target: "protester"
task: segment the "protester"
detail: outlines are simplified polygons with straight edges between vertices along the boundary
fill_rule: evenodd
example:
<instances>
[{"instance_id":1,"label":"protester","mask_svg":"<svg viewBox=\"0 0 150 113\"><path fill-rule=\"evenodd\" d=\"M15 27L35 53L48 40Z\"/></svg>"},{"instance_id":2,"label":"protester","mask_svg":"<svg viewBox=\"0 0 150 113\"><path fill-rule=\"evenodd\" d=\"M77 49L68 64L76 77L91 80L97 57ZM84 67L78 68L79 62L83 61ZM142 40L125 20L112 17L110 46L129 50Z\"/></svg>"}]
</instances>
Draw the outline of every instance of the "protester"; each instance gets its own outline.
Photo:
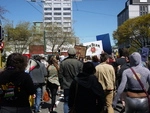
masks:
<instances>
[{"instance_id":1,"label":"protester","mask_svg":"<svg viewBox=\"0 0 150 113\"><path fill-rule=\"evenodd\" d=\"M96 65L100 64L100 62L97 55L93 55L95 56L92 56L92 63L95 65L93 66L98 66Z\"/></svg>"},{"instance_id":2,"label":"protester","mask_svg":"<svg viewBox=\"0 0 150 113\"><path fill-rule=\"evenodd\" d=\"M129 68L123 71L123 73L121 83L117 91L117 95L116 95L114 100L113 103L114 108L115 108L121 93L122 93L126 86L126 85L129 86L127 89L125 101L125 112L128 113L132 113L136 112L141 113L149 113L148 98L147 100L146 94L142 88L139 82L136 78L136 76L135 76L130 68ZM129 58L130 62L130 65L134 71L135 71L138 76L144 87L145 89L147 86L147 81L150 86L150 71L146 68L142 66L141 55L137 52L135 52L131 54Z\"/></svg>"},{"instance_id":3,"label":"protester","mask_svg":"<svg viewBox=\"0 0 150 113\"><path fill-rule=\"evenodd\" d=\"M98 80L94 74L95 74L96 70L95 71L95 66L90 62L85 62L83 66L83 72L78 74L74 81L72 83L70 87L69 93L69 97L68 101L69 109L73 108L75 102L75 111L78 113L100 113L103 109L105 104L105 100L104 93L102 86L98 81ZM75 98L76 92L77 91L77 96ZM77 90L76 91L76 86L77 88ZM78 85L78 88L77 86Z\"/></svg>"},{"instance_id":4,"label":"protester","mask_svg":"<svg viewBox=\"0 0 150 113\"><path fill-rule=\"evenodd\" d=\"M58 75L59 67L58 62L55 57L56 56L51 56L48 60L49 65L48 65L47 69L48 73L47 84L46 86L48 86L46 87L50 89L51 97L51 108L48 110L51 112L53 112L53 108L56 107L55 103L56 99L57 91L60 84L59 85Z\"/></svg>"},{"instance_id":5,"label":"protester","mask_svg":"<svg viewBox=\"0 0 150 113\"><path fill-rule=\"evenodd\" d=\"M60 64L59 76L59 80L61 88L65 89L64 90L64 113L68 113L69 107L68 109L68 104L69 88L70 87L72 80L73 82L74 77L78 75L82 70L83 63L77 59L76 58L76 52L75 48L69 48L68 50L68 54L69 56L63 60Z\"/></svg>"},{"instance_id":6,"label":"protester","mask_svg":"<svg viewBox=\"0 0 150 113\"><path fill-rule=\"evenodd\" d=\"M116 86L119 86L121 82L123 71L129 68L130 68L130 66L129 57L124 58L126 59L126 64L125 62L122 66L121 65L119 70L118 73L118 78L117 83L118 85ZM125 109L125 103L124 99L126 95L126 87L128 86L126 86L123 92L120 97L120 98L122 105L122 113Z\"/></svg>"},{"instance_id":7,"label":"protester","mask_svg":"<svg viewBox=\"0 0 150 113\"><path fill-rule=\"evenodd\" d=\"M106 99L106 108L108 113L114 113L114 111L112 107L112 103L114 95L115 86L115 82L116 78L115 77L115 73L114 69L112 65L108 64L109 60L109 55L105 52L101 54L100 59L101 64L100 62L100 64L96 66L96 76L101 84L102 84L102 88L103 87Z\"/></svg>"},{"instance_id":8,"label":"protester","mask_svg":"<svg viewBox=\"0 0 150 113\"><path fill-rule=\"evenodd\" d=\"M42 91L43 85L45 85L45 76L47 76L47 72L46 68L44 64L39 61L41 61L41 57L38 55L37 55L33 57L36 62L37 62L37 66L31 71L30 70L30 75L33 81L34 85L36 89L36 96L34 106L34 112L36 113L40 111L41 98L43 93L43 89Z\"/></svg>"},{"instance_id":9,"label":"protester","mask_svg":"<svg viewBox=\"0 0 150 113\"><path fill-rule=\"evenodd\" d=\"M33 82L29 74L24 72L27 65L27 58L19 53L13 53L8 56L5 69L0 74L0 104L1 108L0 109L0 113L32 113L32 111L30 107L29 100L29 96L32 95L35 99L35 91L36 93Z\"/></svg>"}]
</instances>

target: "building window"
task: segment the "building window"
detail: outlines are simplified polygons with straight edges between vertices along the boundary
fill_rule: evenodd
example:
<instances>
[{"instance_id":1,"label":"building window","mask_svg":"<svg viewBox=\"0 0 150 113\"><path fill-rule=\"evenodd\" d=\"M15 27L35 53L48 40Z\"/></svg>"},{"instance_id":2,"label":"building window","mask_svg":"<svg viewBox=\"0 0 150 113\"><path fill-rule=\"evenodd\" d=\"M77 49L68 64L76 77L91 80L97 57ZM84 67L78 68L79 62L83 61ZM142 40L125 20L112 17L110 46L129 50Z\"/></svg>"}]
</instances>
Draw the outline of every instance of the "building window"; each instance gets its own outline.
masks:
<instances>
[{"instance_id":1,"label":"building window","mask_svg":"<svg viewBox=\"0 0 150 113\"><path fill-rule=\"evenodd\" d=\"M54 13L54 15L61 15L61 13Z\"/></svg>"},{"instance_id":2,"label":"building window","mask_svg":"<svg viewBox=\"0 0 150 113\"><path fill-rule=\"evenodd\" d=\"M44 10L52 10L52 8L44 8Z\"/></svg>"},{"instance_id":3,"label":"building window","mask_svg":"<svg viewBox=\"0 0 150 113\"><path fill-rule=\"evenodd\" d=\"M61 10L61 8L54 8L54 10Z\"/></svg>"},{"instance_id":4,"label":"building window","mask_svg":"<svg viewBox=\"0 0 150 113\"><path fill-rule=\"evenodd\" d=\"M63 15L71 15L71 13L63 13Z\"/></svg>"},{"instance_id":5,"label":"building window","mask_svg":"<svg viewBox=\"0 0 150 113\"><path fill-rule=\"evenodd\" d=\"M52 15L52 13L45 13L45 15Z\"/></svg>"},{"instance_id":6,"label":"building window","mask_svg":"<svg viewBox=\"0 0 150 113\"><path fill-rule=\"evenodd\" d=\"M63 6L71 6L71 4L69 3L63 3Z\"/></svg>"},{"instance_id":7,"label":"building window","mask_svg":"<svg viewBox=\"0 0 150 113\"><path fill-rule=\"evenodd\" d=\"M45 20L52 20L52 18L50 17L45 17Z\"/></svg>"},{"instance_id":8,"label":"building window","mask_svg":"<svg viewBox=\"0 0 150 113\"><path fill-rule=\"evenodd\" d=\"M61 6L61 3L54 3L55 6Z\"/></svg>"},{"instance_id":9,"label":"building window","mask_svg":"<svg viewBox=\"0 0 150 113\"><path fill-rule=\"evenodd\" d=\"M71 8L63 8L63 10L71 10Z\"/></svg>"},{"instance_id":10,"label":"building window","mask_svg":"<svg viewBox=\"0 0 150 113\"><path fill-rule=\"evenodd\" d=\"M148 14L148 5L140 5L140 11L139 9L140 13L140 16Z\"/></svg>"},{"instance_id":11,"label":"building window","mask_svg":"<svg viewBox=\"0 0 150 113\"><path fill-rule=\"evenodd\" d=\"M71 20L71 17L65 17L62 19L67 20Z\"/></svg>"},{"instance_id":12,"label":"building window","mask_svg":"<svg viewBox=\"0 0 150 113\"><path fill-rule=\"evenodd\" d=\"M54 17L54 20L61 20L61 17Z\"/></svg>"}]
</instances>

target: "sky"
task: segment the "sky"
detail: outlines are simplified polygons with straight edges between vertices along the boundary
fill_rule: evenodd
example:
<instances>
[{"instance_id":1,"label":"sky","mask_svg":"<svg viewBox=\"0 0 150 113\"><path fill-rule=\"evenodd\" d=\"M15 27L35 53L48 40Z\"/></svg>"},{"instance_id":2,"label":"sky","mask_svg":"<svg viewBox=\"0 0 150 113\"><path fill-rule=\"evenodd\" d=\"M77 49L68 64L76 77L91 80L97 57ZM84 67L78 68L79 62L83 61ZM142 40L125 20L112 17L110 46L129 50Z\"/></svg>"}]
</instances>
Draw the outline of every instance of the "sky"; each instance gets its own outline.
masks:
<instances>
[{"instance_id":1,"label":"sky","mask_svg":"<svg viewBox=\"0 0 150 113\"><path fill-rule=\"evenodd\" d=\"M75 36L79 37L81 43L91 42L96 41L96 36L104 34L109 33L111 45L115 45L112 34L117 28L117 14L119 14L125 7L125 2L128 0L77 0L73 2L73 28L75 35ZM9 11L3 15L6 19L6 20L2 20L2 24L6 22L7 22L7 20L12 21L14 25L22 21L32 22L39 21L43 21L43 11L42 4L41 0L36 0L36 2L32 2L29 0L0 0L0 6L4 7L4 8Z\"/></svg>"}]
</instances>

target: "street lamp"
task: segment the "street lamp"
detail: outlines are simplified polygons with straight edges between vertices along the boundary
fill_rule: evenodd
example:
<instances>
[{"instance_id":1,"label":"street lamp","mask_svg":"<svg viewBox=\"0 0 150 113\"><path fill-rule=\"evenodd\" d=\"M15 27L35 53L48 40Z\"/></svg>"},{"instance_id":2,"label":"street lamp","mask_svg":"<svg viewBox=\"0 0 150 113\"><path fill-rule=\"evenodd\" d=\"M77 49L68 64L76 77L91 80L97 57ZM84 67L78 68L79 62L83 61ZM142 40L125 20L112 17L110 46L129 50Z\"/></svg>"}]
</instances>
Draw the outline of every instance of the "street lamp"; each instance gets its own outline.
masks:
<instances>
[{"instance_id":1,"label":"street lamp","mask_svg":"<svg viewBox=\"0 0 150 113\"><path fill-rule=\"evenodd\" d=\"M46 31L45 33L45 26L44 28L43 34L44 42L44 55L46 55L46 38L45 40L46 36L45 38Z\"/></svg>"}]
</instances>

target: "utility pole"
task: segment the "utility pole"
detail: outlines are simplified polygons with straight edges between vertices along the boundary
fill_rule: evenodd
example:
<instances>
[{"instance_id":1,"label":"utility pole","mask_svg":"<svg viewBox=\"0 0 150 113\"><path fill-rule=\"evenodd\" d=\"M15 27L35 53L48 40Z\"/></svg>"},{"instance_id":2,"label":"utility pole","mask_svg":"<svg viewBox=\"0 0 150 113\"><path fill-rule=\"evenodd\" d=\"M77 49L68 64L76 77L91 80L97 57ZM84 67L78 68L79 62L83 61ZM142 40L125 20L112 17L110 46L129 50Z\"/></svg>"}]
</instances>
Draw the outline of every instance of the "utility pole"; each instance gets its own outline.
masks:
<instances>
[{"instance_id":1,"label":"utility pole","mask_svg":"<svg viewBox=\"0 0 150 113\"><path fill-rule=\"evenodd\" d=\"M46 41L45 36L46 32L45 34L45 27L43 32L44 44L44 55L46 55Z\"/></svg>"}]
</instances>

